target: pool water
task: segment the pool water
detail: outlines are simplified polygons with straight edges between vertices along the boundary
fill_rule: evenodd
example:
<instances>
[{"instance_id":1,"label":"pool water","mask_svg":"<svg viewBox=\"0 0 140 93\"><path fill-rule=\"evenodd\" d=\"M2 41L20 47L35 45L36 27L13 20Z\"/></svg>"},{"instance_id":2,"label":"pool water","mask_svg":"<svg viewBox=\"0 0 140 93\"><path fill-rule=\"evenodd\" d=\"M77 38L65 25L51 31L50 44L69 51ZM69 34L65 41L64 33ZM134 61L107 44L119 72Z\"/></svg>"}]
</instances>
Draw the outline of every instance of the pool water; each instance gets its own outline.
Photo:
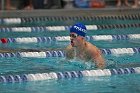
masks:
<instances>
[{"instance_id":1,"label":"pool water","mask_svg":"<svg viewBox=\"0 0 140 93\"><path fill-rule=\"evenodd\" d=\"M0 83L0 87L1 93L20 93L34 93L32 92L41 93L51 92L56 93L75 93L79 92L84 93L86 92L91 93L95 92L108 93L122 93L131 93L132 91L136 93L140 92L139 88L140 86L139 81L140 75L136 74L131 74L127 75L109 76L99 77L91 77L68 79L57 80L53 80L35 81L31 82L11 83ZM85 65L78 62L69 63L65 58L18 58L14 57L16 58L1 58L0 63L0 69L1 75L6 75L23 74L30 74L52 72L74 71L80 70L91 69L92 69ZM135 67L139 67L140 65L140 60L139 58L140 54L128 55L130 54L126 55L116 55L118 56L112 55L104 55L105 59L107 60L108 68L118 68ZM116 44L117 46L117 43L113 43Z\"/></svg>"},{"instance_id":2,"label":"pool water","mask_svg":"<svg viewBox=\"0 0 140 93\"><path fill-rule=\"evenodd\" d=\"M103 76L94 77L72 78L68 79L50 80L36 81L24 82L4 83L0 83L0 93L46 93L50 92L55 93L76 93L78 92L83 93L87 92L88 93L130 93L134 92L135 93L139 93L140 91L139 86L140 88L140 75L138 74L127 74L123 75ZM97 68L93 68L94 64L87 63L87 64L80 62L77 60L72 60L72 62L70 62L63 57L59 57L39 58L25 58L15 57L12 57L8 58L0 58L0 75L10 75L29 74L44 73L55 72L74 71L95 69ZM139 60L140 55L139 53L135 53L133 54L129 54L115 55L109 54L111 55L103 55L106 60L107 69L118 68L140 67L140 58ZM70 42L53 42L49 43L48 42L44 43L36 43L26 44L16 43L0 44L0 47L5 48L18 49L16 48L25 49L61 49L65 48L69 43ZM139 48L140 46L139 40L115 40L111 41L88 41L100 48L110 49L113 48L135 48L135 47ZM46 36L44 37L53 36L53 37L58 36L69 35L68 31L63 32L59 31L61 32L52 32L44 33L46 32L30 33L7 33L9 34L4 33L0 36L3 37L9 38L9 37L13 38L20 37L31 37L35 36L36 37L40 36L41 37ZM89 31L88 35L104 35L129 34L138 34L140 29L140 28L116 29L118 28L114 29L105 29L93 31ZM94 22L97 24L101 24L98 20L97 22L99 23ZM108 24L111 24L113 22L108 21ZM114 23L118 23L121 21L118 21ZM137 23L136 19L135 22Z\"/></svg>"},{"instance_id":3,"label":"pool water","mask_svg":"<svg viewBox=\"0 0 140 93\"><path fill-rule=\"evenodd\" d=\"M139 93L140 89L139 90L140 84L140 75L135 74L131 74L129 75L123 75L107 77L94 77L78 78L70 79L54 80L40 81L32 82L16 83L0 84L0 87L1 93L35 93L46 93L50 92L55 93L76 93L78 92L83 93L87 92L88 93L130 93L134 92L135 93Z\"/></svg>"}]
</instances>

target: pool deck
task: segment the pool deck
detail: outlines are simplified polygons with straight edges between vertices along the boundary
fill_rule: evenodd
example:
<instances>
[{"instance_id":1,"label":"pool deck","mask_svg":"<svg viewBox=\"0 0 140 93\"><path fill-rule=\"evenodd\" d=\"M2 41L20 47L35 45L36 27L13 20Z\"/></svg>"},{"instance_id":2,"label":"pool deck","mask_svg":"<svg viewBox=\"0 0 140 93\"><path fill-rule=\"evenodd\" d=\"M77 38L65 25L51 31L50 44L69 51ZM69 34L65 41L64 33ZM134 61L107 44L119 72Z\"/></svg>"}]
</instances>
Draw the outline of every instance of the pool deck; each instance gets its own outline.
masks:
<instances>
[{"instance_id":1,"label":"pool deck","mask_svg":"<svg viewBox=\"0 0 140 93\"><path fill-rule=\"evenodd\" d=\"M78 15L82 16L83 14L83 16L98 15L96 16L103 15L116 15L127 14L129 13L134 14L139 13L140 9L140 8L132 9L134 8L123 7L117 8L119 7L115 8L117 7L112 8L108 7L106 8L102 8L98 9L100 8L90 9L86 8L80 9L82 8L78 9L80 8L72 9L52 9L36 10L16 10L4 11L0 11L0 15L1 19L3 17L26 17L41 16L78 16Z\"/></svg>"}]
</instances>

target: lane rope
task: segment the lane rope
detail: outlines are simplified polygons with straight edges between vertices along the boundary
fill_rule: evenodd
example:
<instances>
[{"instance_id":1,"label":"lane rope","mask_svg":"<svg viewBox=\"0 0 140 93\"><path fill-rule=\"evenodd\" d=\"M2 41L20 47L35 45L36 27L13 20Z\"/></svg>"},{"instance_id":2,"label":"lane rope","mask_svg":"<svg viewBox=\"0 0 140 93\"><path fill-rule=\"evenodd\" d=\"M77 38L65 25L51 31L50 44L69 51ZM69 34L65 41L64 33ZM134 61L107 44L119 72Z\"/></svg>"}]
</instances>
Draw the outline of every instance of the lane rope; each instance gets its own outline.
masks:
<instances>
[{"instance_id":1,"label":"lane rope","mask_svg":"<svg viewBox=\"0 0 140 93\"><path fill-rule=\"evenodd\" d=\"M4 53L0 53L0 58L16 57L27 57L40 58L55 57L65 57L65 51L63 50L56 50L58 51L54 50L56 51L51 50L51 51L48 50L44 52L43 51L41 52L18 52ZM140 48L113 48L111 49L100 49L103 54L106 55L120 55L131 54L131 55L135 54L139 54L140 52Z\"/></svg>"},{"instance_id":2,"label":"lane rope","mask_svg":"<svg viewBox=\"0 0 140 93\"><path fill-rule=\"evenodd\" d=\"M68 31L71 26L39 26L37 27L4 27L0 28L0 32L6 32L4 33L9 32L49 32L64 31ZM99 25L85 25L88 31L89 30L95 30L110 29L119 29L119 28L123 29L128 28L126 29L131 28L140 28L140 23L133 23L129 24L113 24Z\"/></svg>"},{"instance_id":3,"label":"lane rope","mask_svg":"<svg viewBox=\"0 0 140 93\"><path fill-rule=\"evenodd\" d=\"M69 41L70 41L70 37L68 36L59 36L55 37L23 37L19 38L21 37L15 38L1 38L0 41L1 39L1 43L37 43L44 42L42 43L47 42L47 43L54 42L59 42L66 41L64 42ZM140 38L140 34L130 34L126 35L101 35L87 36L84 38L88 41L106 41L121 40L139 40Z\"/></svg>"},{"instance_id":4,"label":"lane rope","mask_svg":"<svg viewBox=\"0 0 140 93\"><path fill-rule=\"evenodd\" d=\"M48 80L52 79L57 80L62 79L77 78L90 77L105 76L119 75L128 74L134 74L132 73L139 74L140 72L140 67L137 67L133 68L126 68L110 69L106 69L100 70L102 69L95 70L91 70L77 71L73 71L57 72L44 73L28 74L12 75L1 75L0 78L0 82L2 83L6 83L13 82L11 83L17 82L21 82L36 81Z\"/></svg>"},{"instance_id":5,"label":"lane rope","mask_svg":"<svg viewBox=\"0 0 140 93\"><path fill-rule=\"evenodd\" d=\"M95 21L99 20L97 21L102 20L102 21L105 20L112 20L110 21L115 20L124 20L122 21L127 20L139 20L140 18L140 14L129 14L125 15L115 15L111 16L113 15L108 16L110 15L106 16L48 16L42 17L44 16L38 17L30 17L14 18L1 18L0 21L1 24L17 24L26 23L41 22L56 21L62 21L71 20L78 21L82 20L91 21Z\"/></svg>"}]
</instances>

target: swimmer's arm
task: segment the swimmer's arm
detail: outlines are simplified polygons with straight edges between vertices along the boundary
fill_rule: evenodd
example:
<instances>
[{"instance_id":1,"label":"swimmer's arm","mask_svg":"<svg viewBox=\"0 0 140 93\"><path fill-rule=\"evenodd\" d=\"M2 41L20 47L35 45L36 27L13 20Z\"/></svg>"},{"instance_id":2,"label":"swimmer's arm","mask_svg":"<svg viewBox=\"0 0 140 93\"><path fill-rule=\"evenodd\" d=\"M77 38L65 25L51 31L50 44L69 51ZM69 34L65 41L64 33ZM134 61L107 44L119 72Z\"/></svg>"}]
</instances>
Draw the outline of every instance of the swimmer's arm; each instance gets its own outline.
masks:
<instances>
[{"instance_id":1,"label":"swimmer's arm","mask_svg":"<svg viewBox=\"0 0 140 93\"><path fill-rule=\"evenodd\" d=\"M66 52L66 59L73 59L74 57L73 50L71 45L70 45L68 46L67 46L65 50Z\"/></svg>"},{"instance_id":2,"label":"swimmer's arm","mask_svg":"<svg viewBox=\"0 0 140 93\"><path fill-rule=\"evenodd\" d=\"M102 56L101 52L98 50L97 52L93 51L92 56L92 58L98 68L103 69L104 69L105 65L105 61L103 57Z\"/></svg>"}]
</instances>

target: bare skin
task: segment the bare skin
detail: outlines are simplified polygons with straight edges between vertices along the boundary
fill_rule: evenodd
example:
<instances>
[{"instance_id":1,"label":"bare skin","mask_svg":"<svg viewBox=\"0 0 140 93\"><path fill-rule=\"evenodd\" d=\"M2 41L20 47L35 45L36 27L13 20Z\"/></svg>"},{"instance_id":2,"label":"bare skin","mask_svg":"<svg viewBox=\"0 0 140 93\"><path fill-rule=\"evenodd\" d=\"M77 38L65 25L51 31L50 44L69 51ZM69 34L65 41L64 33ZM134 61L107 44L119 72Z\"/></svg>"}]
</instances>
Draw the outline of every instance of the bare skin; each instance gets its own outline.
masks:
<instances>
[{"instance_id":1,"label":"bare skin","mask_svg":"<svg viewBox=\"0 0 140 93\"><path fill-rule=\"evenodd\" d=\"M123 0L117 0L117 7L119 7L123 4L122 3ZM130 6L130 3L129 5L128 0L124 0L124 3L126 6Z\"/></svg>"},{"instance_id":2,"label":"bare skin","mask_svg":"<svg viewBox=\"0 0 140 93\"><path fill-rule=\"evenodd\" d=\"M82 60L85 60L85 62L90 61L90 60L95 63L95 64L98 68L103 69L105 66L104 58L103 58L101 53L99 49L97 47L86 41L85 41L84 37L80 36L79 36L75 38L71 37L70 40L71 38L71 45L69 45L66 49L66 58L69 59L73 59L75 57ZM74 49L76 50L74 53Z\"/></svg>"},{"instance_id":3,"label":"bare skin","mask_svg":"<svg viewBox=\"0 0 140 93\"><path fill-rule=\"evenodd\" d=\"M117 7L120 7L122 5L122 1L123 1L125 5L133 8L138 8L138 0L133 0L134 4L130 4L129 1L130 0L117 0Z\"/></svg>"}]
</instances>

